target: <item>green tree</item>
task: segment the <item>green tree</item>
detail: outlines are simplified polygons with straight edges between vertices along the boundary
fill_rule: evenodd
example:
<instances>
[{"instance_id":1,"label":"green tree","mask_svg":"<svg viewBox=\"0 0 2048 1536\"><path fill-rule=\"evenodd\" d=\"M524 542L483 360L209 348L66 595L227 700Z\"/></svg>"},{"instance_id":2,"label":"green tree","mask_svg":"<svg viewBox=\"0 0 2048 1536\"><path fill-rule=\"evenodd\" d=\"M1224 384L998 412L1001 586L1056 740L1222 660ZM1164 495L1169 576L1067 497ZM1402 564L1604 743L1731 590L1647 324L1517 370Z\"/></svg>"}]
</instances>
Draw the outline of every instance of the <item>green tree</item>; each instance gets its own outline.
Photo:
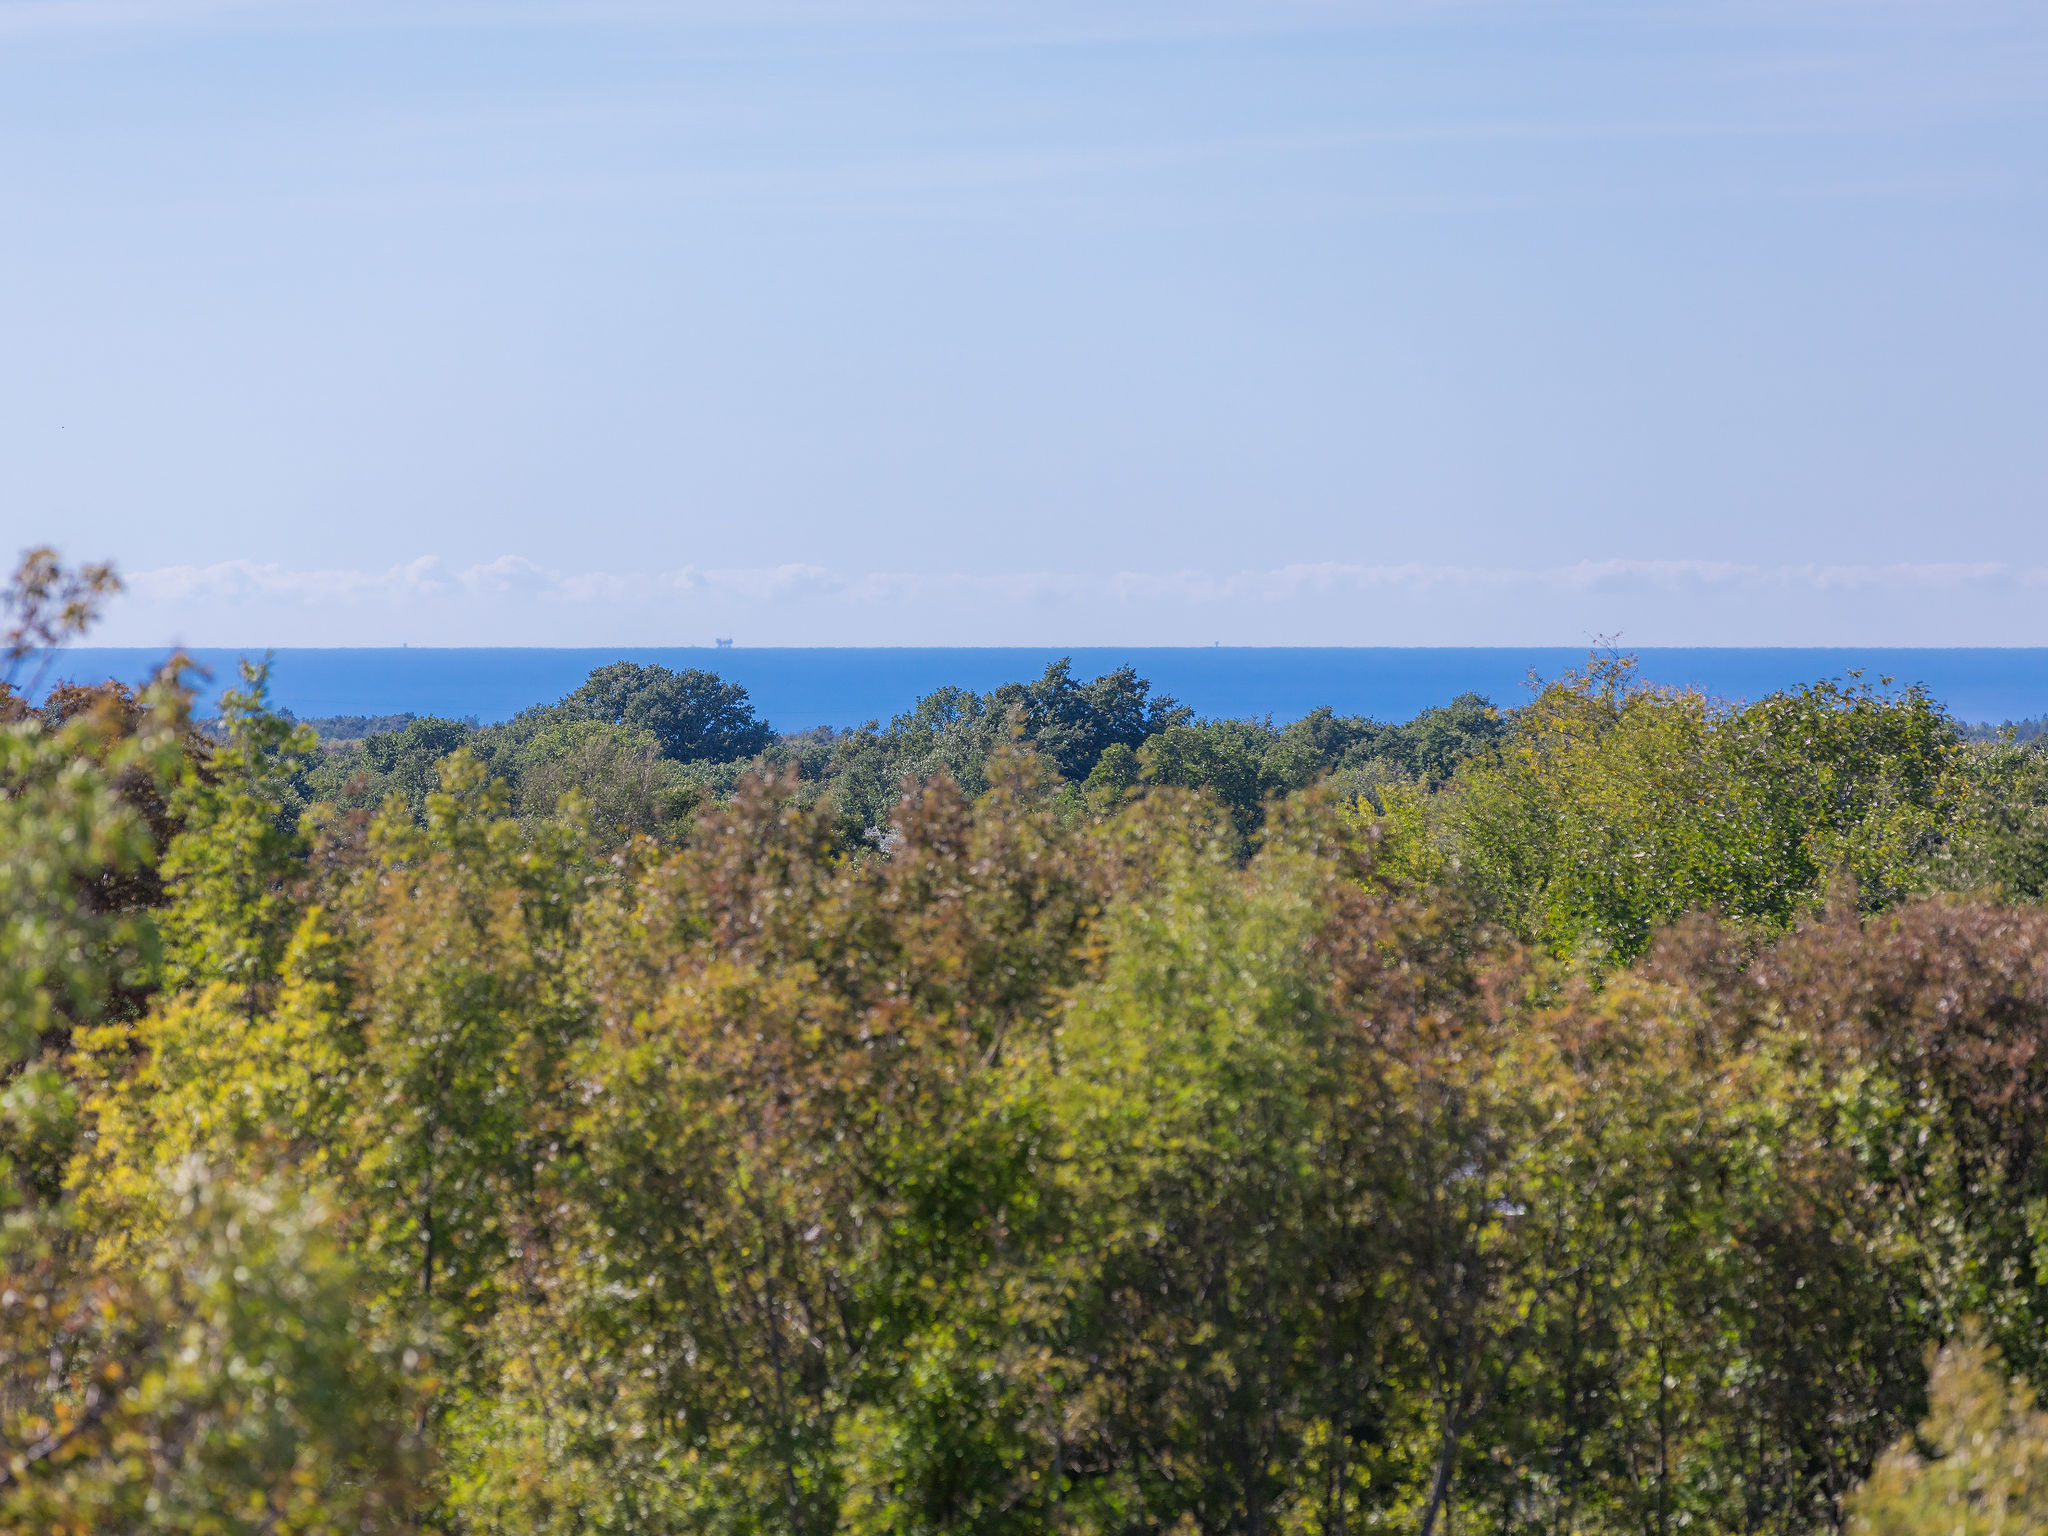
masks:
<instances>
[{"instance_id":1,"label":"green tree","mask_svg":"<svg viewBox=\"0 0 2048 1536\"><path fill-rule=\"evenodd\" d=\"M1261 778L1261 750L1269 744L1271 733L1247 722L1206 722L1201 725L1174 724L1148 738L1136 756L1141 779L1148 784L1213 793L1226 810L1244 847L1264 816L1264 787Z\"/></svg>"},{"instance_id":2,"label":"green tree","mask_svg":"<svg viewBox=\"0 0 2048 1536\"><path fill-rule=\"evenodd\" d=\"M167 682L153 688L138 719L107 706L78 713L54 728L34 714L0 727L0 1209L33 1195L48 1200L70 1150L76 1096L57 1068L75 1030L105 1016L118 1000L144 993L155 981L160 949L154 922L127 899L122 884L154 864L157 839L138 801L137 785L167 787L183 768L182 700Z\"/></svg>"},{"instance_id":3,"label":"green tree","mask_svg":"<svg viewBox=\"0 0 2048 1536\"><path fill-rule=\"evenodd\" d=\"M174 666L137 700L122 689L61 687L37 710L10 706L0 727L0 1530L317 1532L406 1527L418 1458L403 1338L366 1302L327 1205L292 1184L195 1160L138 1170L122 1212L143 1215L131 1230L95 1226L97 1192L70 1199L60 1176L93 1168L98 1103L79 1104L80 1065L133 1035L159 977L155 863L197 764ZM16 648L81 629L112 578L91 571L74 583L47 552L36 552L14 594ZM221 939L244 946L246 904L222 897ZM201 834L233 843L239 829L232 807ZM190 867L228 874L237 861L225 855ZM234 1096L240 1083L214 1080L209 1096ZM193 882L219 896L233 880Z\"/></svg>"},{"instance_id":4,"label":"green tree","mask_svg":"<svg viewBox=\"0 0 2048 1536\"><path fill-rule=\"evenodd\" d=\"M254 1018L272 984L301 916L307 847L292 813L296 778L317 746L313 733L268 708L268 667L242 663L242 688L229 690L220 701L219 745L191 764L172 804L182 826L161 861L169 898L160 919L172 985L225 981L241 992L247 1014Z\"/></svg>"},{"instance_id":5,"label":"green tree","mask_svg":"<svg viewBox=\"0 0 2048 1536\"><path fill-rule=\"evenodd\" d=\"M413 1407L424 1358L365 1291L324 1203L284 1182L220 1177L194 1163L174 1171L161 1192L169 1213L160 1238L136 1249L122 1267L91 1266L62 1224L10 1225L0 1236L0 1529L23 1532L137 1532L304 1533L408 1530L423 1462Z\"/></svg>"},{"instance_id":6,"label":"green tree","mask_svg":"<svg viewBox=\"0 0 2048 1536\"><path fill-rule=\"evenodd\" d=\"M1073 679L1068 658L1049 666L1042 677L1028 684L1005 685L988 697L999 717L1015 716L1025 738L1070 781L1084 782L1103 752L1115 743L1138 750L1150 735L1191 720L1193 712L1166 695L1152 696L1149 683L1128 666L1085 683Z\"/></svg>"},{"instance_id":7,"label":"green tree","mask_svg":"<svg viewBox=\"0 0 2048 1536\"><path fill-rule=\"evenodd\" d=\"M0 607L8 616L8 625L0 634L0 653L5 655L5 670L0 675L0 704L19 703L23 669L39 651L43 657L25 691L33 696L58 648L91 629L106 602L123 589L111 563L103 562L67 568L52 547L41 546L25 550L0 597ZM10 711L0 708L0 723L7 719Z\"/></svg>"},{"instance_id":8,"label":"green tree","mask_svg":"<svg viewBox=\"0 0 2048 1536\"><path fill-rule=\"evenodd\" d=\"M2016 1536L2048 1530L2048 1415L2035 1408L2033 1391L2024 1383L2008 1382L1999 1368L1999 1356L1971 1330L1934 1357L1929 1384L1930 1412L1916 1434L1904 1437L1888 1451L1849 1502L1850 1529L1862 1536Z\"/></svg>"},{"instance_id":9,"label":"green tree","mask_svg":"<svg viewBox=\"0 0 2048 1536\"><path fill-rule=\"evenodd\" d=\"M467 1516L483 1528L778 1531L836 1530L861 1461L843 1447L900 1395L909 1341L937 1320L948 1292L979 1273L1002 1230L1018 1154L996 1092L1006 1051L1041 1022L1054 986L1072 972L1084 894L1055 822L1030 807L1029 764L974 811L942 780L900 805L887 859L840 860L829 809L796 803L784 784L754 782L685 849L645 868L609 911L593 914L587 965L605 979L598 1032L577 1059L578 1098L561 1144L581 1149L547 1174L563 1222L550 1242L522 1244L531 1308L506 1315L494 1336L506 1392L463 1413L459 1426Z\"/></svg>"},{"instance_id":10,"label":"green tree","mask_svg":"<svg viewBox=\"0 0 2048 1536\"><path fill-rule=\"evenodd\" d=\"M375 814L393 794L401 798L415 819L424 815L426 798L439 786L441 765L456 749L477 745L478 732L463 721L426 716L409 721L401 730L370 735L358 741L324 749L304 776L305 794L316 802L344 810Z\"/></svg>"},{"instance_id":11,"label":"green tree","mask_svg":"<svg viewBox=\"0 0 2048 1536\"><path fill-rule=\"evenodd\" d=\"M499 754L491 766L506 770L516 788L519 812L528 819L552 816L568 795L602 847L617 848L634 836L653 836L672 843L686 835L708 790L673 759L663 756L659 740L649 730L589 720L560 720L543 727L514 751Z\"/></svg>"},{"instance_id":12,"label":"green tree","mask_svg":"<svg viewBox=\"0 0 2048 1536\"><path fill-rule=\"evenodd\" d=\"M650 731L665 755L678 761L727 761L755 756L774 739L769 727L753 714L746 688L695 668L676 673L664 667L618 662L598 669L557 707L565 714Z\"/></svg>"},{"instance_id":13,"label":"green tree","mask_svg":"<svg viewBox=\"0 0 2048 1536\"><path fill-rule=\"evenodd\" d=\"M548 1108L565 1094L567 1053L588 1026L587 1004L571 964L584 888L574 823L551 829L537 843L509 813L505 793L464 750L443 765L441 788L426 798L424 825L415 823L395 795L371 830L368 862L336 898L336 919L346 941L349 1003L360 1038L359 1102L345 1129L354 1150L350 1177L368 1211L367 1244L398 1290L409 1291L459 1336L490 1315L508 1251L541 1215L533 1195L554 1139Z\"/></svg>"},{"instance_id":14,"label":"green tree","mask_svg":"<svg viewBox=\"0 0 2048 1536\"><path fill-rule=\"evenodd\" d=\"M1519 719L1500 755L1469 758L1442 795L1399 791L1388 801L1389 857L1423 880L1455 875L1517 932L1563 955L1586 947L1620 960L1641 953L1654 929L1692 911L1710 909L1775 930L1817 907L1838 876L1852 877L1866 909L1882 907L1929 883L1931 862L1963 824L1959 742L1952 722L1919 690L1890 697L1860 682L1820 683L1743 707L1721 706L1696 692L1635 688L1626 657L1545 687Z\"/></svg>"}]
</instances>

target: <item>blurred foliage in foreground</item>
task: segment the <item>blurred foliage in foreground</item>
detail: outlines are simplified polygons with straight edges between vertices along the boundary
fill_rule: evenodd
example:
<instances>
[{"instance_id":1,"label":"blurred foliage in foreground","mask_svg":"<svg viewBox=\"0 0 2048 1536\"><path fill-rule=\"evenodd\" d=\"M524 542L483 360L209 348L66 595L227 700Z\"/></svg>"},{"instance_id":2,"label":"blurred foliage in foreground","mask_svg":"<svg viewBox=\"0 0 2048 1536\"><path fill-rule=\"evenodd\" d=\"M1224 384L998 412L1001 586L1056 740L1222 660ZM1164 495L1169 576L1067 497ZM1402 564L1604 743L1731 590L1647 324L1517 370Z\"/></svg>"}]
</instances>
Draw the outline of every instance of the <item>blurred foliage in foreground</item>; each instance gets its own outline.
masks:
<instances>
[{"instance_id":1,"label":"blurred foliage in foreground","mask_svg":"<svg viewBox=\"0 0 2048 1536\"><path fill-rule=\"evenodd\" d=\"M490 731L428 720L336 750L268 708L257 669L199 731L176 666L138 696L111 686L0 702L0 1529L42 1532L1323 1532L2026 1531L2044 1524L2041 1418L2029 1394L2048 1374L2048 782L2030 745L1968 742L1926 697L1837 681L1739 708L1637 687L1611 659L1505 713L1468 699L1398 728L1321 713L1287 727L1196 720L1128 675L932 697L884 730L776 743L719 680L610 670L569 700Z\"/></svg>"}]
</instances>

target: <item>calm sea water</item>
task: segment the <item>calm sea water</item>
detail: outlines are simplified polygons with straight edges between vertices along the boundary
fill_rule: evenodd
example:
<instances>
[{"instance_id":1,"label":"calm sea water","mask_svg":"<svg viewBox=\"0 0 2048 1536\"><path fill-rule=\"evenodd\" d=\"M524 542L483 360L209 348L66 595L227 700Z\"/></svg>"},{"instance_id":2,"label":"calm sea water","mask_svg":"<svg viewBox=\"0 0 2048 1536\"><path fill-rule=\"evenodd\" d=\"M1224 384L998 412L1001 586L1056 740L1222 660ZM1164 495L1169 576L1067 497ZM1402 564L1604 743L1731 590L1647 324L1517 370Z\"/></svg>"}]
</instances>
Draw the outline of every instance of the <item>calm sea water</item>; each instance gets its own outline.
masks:
<instances>
[{"instance_id":1,"label":"calm sea water","mask_svg":"<svg viewBox=\"0 0 2048 1536\"><path fill-rule=\"evenodd\" d=\"M760 713L783 732L886 720L935 688L951 684L979 691L1034 676L1065 654L1083 679L1129 664L1155 685L1208 717L1266 716L1282 724L1326 703L1341 712L1399 721L1471 689L1503 705L1521 702L1529 675L1552 676L1585 662L1585 651L1566 648L1123 648L455 649L284 649L273 653L274 700L302 717L408 712L495 721L564 695L595 667L617 660L708 669L747 687ZM1641 649L1640 675L1659 684L1696 685L1725 698L1755 698L1783 687L1860 670L1868 677L1923 684L1961 720L1994 722L2048 715L2048 649L1756 649ZM148 675L162 655L142 650L80 648L60 654L48 678L136 681ZM240 651L201 649L194 656L214 673L207 703L234 677Z\"/></svg>"}]
</instances>

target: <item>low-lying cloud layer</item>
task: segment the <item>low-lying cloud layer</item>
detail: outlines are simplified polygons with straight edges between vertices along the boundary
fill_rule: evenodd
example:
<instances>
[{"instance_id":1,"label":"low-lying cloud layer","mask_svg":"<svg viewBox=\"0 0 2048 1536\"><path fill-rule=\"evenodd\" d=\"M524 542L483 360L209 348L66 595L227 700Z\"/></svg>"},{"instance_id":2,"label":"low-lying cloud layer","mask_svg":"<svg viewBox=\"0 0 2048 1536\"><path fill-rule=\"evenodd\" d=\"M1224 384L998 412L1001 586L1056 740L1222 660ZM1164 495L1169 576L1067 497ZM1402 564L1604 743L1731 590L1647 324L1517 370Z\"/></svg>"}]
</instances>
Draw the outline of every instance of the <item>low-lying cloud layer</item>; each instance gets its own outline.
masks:
<instances>
[{"instance_id":1,"label":"low-lying cloud layer","mask_svg":"<svg viewBox=\"0 0 2048 1536\"><path fill-rule=\"evenodd\" d=\"M134 571L103 636L107 643L269 645L696 643L733 632L751 644L1566 644L1617 632L1634 644L2031 644L2048 642L2048 627L2036 618L2048 569L1993 562L1768 565L1716 560L1601 560L1538 568L1429 564L1297 564L1233 571L843 571L806 563L628 572L560 570L511 554L461 567L429 555L384 570L304 569L246 561Z\"/></svg>"}]
</instances>

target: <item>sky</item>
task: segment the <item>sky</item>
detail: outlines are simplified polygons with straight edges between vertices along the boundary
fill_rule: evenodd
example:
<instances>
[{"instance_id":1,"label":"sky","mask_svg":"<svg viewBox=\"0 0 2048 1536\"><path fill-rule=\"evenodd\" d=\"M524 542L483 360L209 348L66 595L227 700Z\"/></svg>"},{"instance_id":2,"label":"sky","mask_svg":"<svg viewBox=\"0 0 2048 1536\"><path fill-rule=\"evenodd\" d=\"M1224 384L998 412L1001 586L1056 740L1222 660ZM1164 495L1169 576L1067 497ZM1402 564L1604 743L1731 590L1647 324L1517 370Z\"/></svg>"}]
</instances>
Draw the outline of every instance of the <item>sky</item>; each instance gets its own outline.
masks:
<instances>
[{"instance_id":1,"label":"sky","mask_svg":"<svg viewBox=\"0 0 2048 1536\"><path fill-rule=\"evenodd\" d=\"M975 645L1291 644L2048 645L2048 7L2035 0L843 0L0 0L0 553L40 543L117 563L130 587L94 638L112 645Z\"/></svg>"}]
</instances>

